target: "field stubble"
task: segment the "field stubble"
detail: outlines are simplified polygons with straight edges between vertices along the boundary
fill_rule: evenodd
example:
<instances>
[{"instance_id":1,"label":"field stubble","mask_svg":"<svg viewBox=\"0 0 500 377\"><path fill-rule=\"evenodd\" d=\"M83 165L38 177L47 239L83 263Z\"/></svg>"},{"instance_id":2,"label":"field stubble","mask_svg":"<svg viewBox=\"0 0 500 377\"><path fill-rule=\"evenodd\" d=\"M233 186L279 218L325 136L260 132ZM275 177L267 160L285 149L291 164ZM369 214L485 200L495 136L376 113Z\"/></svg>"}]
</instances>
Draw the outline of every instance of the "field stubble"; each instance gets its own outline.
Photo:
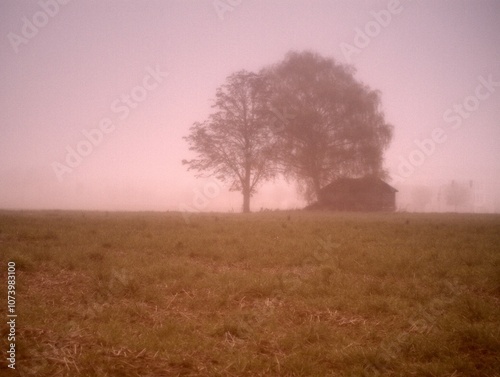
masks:
<instances>
[{"instance_id":1,"label":"field stubble","mask_svg":"<svg viewBox=\"0 0 500 377\"><path fill-rule=\"evenodd\" d=\"M17 371L8 370L4 357L0 362L0 370L11 374L45 376L364 376L500 376L500 216L488 215L418 214L348 214L293 212L244 214L193 214L188 225L178 213L13 212L0 212L1 281L6 281L7 261L16 261L18 306ZM2 326L1 349L7 347L7 328ZM6 288L0 296L6 304Z\"/></svg>"}]
</instances>

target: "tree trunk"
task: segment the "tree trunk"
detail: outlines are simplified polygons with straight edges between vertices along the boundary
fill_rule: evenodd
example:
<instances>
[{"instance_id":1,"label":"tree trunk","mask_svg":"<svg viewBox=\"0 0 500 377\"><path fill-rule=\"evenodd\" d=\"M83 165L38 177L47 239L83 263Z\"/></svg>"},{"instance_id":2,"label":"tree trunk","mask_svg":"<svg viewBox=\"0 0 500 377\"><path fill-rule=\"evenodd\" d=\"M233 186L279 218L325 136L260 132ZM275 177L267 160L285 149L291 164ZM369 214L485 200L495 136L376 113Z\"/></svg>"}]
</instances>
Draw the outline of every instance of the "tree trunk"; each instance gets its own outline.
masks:
<instances>
[{"instance_id":1,"label":"tree trunk","mask_svg":"<svg viewBox=\"0 0 500 377\"><path fill-rule=\"evenodd\" d=\"M250 211L250 195L249 190L243 190L243 205L242 212L245 213L249 213Z\"/></svg>"},{"instance_id":2,"label":"tree trunk","mask_svg":"<svg viewBox=\"0 0 500 377\"><path fill-rule=\"evenodd\" d=\"M317 201L319 200L319 195L321 188L319 180L319 178L316 174L313 178L313 186L315 198L313 199Z\"/></svg>"},{"instance_id":3,"label":"tree trunk","mask_svg":"<svg viewBox=\"0 0 500 377\"><path fill-rule=\"evenodd\" d=\"M244 181L242 182L243 204L242 213L248 213L250 212L251 182L251 165L250 160L249 153L245 151L245 172ZM247 151L248 147L244 148Z\"/></svg>"}]
</instances>

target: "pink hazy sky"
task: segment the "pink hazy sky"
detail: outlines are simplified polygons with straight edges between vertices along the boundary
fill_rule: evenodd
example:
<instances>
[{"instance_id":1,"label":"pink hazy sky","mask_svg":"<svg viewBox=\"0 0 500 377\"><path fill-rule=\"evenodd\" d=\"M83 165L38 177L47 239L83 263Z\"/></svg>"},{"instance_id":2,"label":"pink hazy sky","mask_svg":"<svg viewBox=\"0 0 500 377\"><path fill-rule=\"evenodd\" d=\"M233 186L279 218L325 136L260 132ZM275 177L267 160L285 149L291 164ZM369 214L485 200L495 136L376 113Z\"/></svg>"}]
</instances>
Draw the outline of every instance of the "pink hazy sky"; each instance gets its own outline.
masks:
<instances>
[{"instance_id":1,"label":"pink hazy sky","mask_svg":"<svg viewBox=\"0 0 500 377\"><path fill-rule=\"evenodd\" d=\"M183 138L194 121L204 121L210 112L216 89L232 73L241 69L256 70L281 60L289 50L311 50L344 63L352 63L357 70L356 78L382 93L382 103L387 121L395 126L394 140L386 155L386 166L397 189L421 184L438 185L454 179L478 181L490 188L488 196L500 191L500 7L500 0L454 1L418 0L409 1L257 0L129 0L125 1L57 0L25 1L9 0L0 2L0 77L2 88L0 95L0 208L135 210L240 210L241 197L207 179L196 179L180 162L191 155ZM252 208L288 208L303 205L293 188L280 181L264 185L253 200ZM85 153L70 167L67 163L68 148ZM84 133L94 135L93 146ZM67 166L57 174L54 167Z\"/></svg>"}]
</instances>

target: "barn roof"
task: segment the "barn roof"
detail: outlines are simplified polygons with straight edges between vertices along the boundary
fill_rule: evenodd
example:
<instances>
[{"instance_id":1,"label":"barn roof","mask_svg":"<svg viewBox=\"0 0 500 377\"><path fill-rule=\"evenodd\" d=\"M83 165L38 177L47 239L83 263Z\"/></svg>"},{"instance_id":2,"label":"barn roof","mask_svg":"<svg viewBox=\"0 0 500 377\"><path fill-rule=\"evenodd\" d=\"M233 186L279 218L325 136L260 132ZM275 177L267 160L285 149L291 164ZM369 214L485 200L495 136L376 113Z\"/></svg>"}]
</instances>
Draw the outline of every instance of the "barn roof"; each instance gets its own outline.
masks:
<instances>
[{"instance_id":1,"label":"barn roof","mask_svg":"<svg viewBox=\"0 0 500 377\"><path fill-rule=\"evenodd\" d=\"M351 192L360 191L373 190L375 189L383 191L393 192L397 192L399 191L382 180L378 178L370 177L364 177L362 178L340 178L334 181L321 189L321 193L326 193L343 192L347 191Z\"/></svg>"}]
</instances>

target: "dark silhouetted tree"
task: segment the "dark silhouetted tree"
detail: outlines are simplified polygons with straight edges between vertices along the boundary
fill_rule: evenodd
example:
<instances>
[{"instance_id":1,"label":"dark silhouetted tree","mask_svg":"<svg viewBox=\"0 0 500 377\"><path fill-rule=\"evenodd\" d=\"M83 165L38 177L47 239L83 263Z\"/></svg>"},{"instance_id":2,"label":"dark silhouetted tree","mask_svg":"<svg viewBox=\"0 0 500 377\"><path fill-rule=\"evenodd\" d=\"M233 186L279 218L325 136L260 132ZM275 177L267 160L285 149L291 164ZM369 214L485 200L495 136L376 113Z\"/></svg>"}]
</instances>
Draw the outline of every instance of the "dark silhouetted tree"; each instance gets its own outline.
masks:
<instances>
[{"instance_id":1,"label":"dark silhouetted tree","mask_svg":"<svg viewBox=\"0 0 500 377\"><path fill-rule=\"evenodd\" d=\"M354 79L354 68L336 63L333 59L328 59L312 52L289 52L283 61L262 71L270 84L272 92L267 109L278 109L288 115L286 121L273 129L278 142L277 155L286 177L296 179L305 198L310 201L316 199L319 190L335 178L344 177L357 177L369 175L383 178L386 174L383 168L383 153L389 144L392 137L392 127L385 122L380 102L380 94Z\"/></svg>"},{"instance_id":2,"label":"dark silhouetted tree","mask_svg":"<svg viewBox=\"0 0 500 377\"><path fill-rule=\"evenodd\" d=\"M188 165L188 170L194 170L199 172L196 176L214 176L221 181L230 183L230 190L239 191L243 194L243 212L250 212L250 198L254 194L259 183L274 177L276 173L272 133L270 130L266 106L269 95L265 80L259 75L244 71L240 71L228 77L226 83L217 89L215 102L213 106L216 110L207 120L201 123L197 122L190 128L190 134L183 138L189 143L189 149L197 154L196 158L189 160L183 160L183 164Z\"/></svg>"}]
</instances>

